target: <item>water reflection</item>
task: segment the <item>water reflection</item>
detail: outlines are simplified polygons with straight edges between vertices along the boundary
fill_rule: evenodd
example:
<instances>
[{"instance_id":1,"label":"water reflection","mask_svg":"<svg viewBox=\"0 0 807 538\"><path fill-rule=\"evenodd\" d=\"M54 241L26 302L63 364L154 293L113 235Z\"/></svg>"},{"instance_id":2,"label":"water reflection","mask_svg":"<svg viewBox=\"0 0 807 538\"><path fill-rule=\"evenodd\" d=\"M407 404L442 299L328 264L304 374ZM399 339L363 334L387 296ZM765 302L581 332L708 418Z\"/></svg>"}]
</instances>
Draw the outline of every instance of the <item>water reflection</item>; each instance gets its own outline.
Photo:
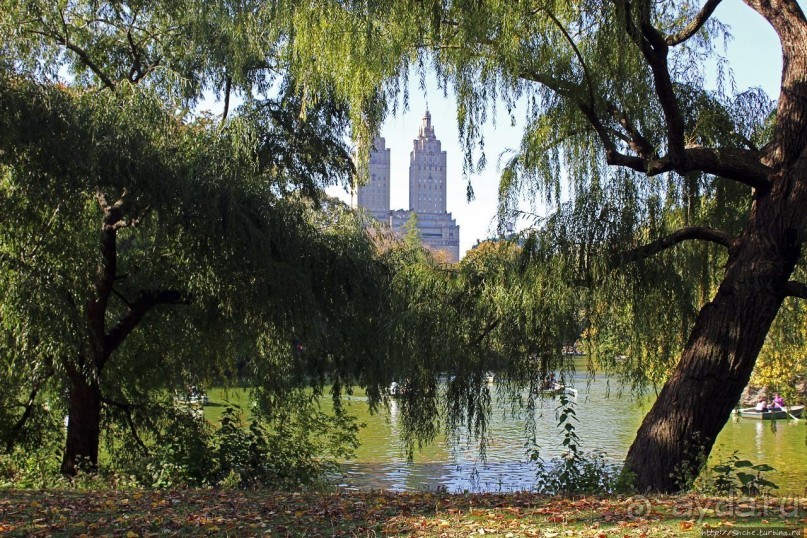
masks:
<instances>
[{"instance_id":1,"label":"water reflection","mask_svg":"<svg viewBox=\"0 0 807 538\"><path fill-rule=\"evenodd\" d=\"M353 397L350 409L366 426L359 434L361 445L355 459L345 463L344 474L338 481L343 487L410 491L442 489L453 492L531 490L535 481L536 464L529 462L523 416L513 416L510 403L500 400L494 383L493 392L494 412L489 425L490 437L486 462L481 458L477 446L466 437L452 440L441 439L414 454L414 461L407 461L398 426L399 410L396 402L392 402L389 411L370 416L362 397ZM805 421L778 421L773 430L769 421L730 420L716 441L709 464L714 465L737 451L740 458L770 465L777 470L768 477L780 486L779 493L801 493L807 480L807 430ZM637 402L630 398L609 394L609 379L601 377L591 380L579 372L572 383L580 391L576 403L576 431L581 440L581 449L586 452L597 449L605 452L609 461L619 462L623 459L651 402ZM556 427L558 400L550 398L540 401L535 411L536 437L540 456L546 461L563 453L561 431Z\"/></svg>"}]
</instances>

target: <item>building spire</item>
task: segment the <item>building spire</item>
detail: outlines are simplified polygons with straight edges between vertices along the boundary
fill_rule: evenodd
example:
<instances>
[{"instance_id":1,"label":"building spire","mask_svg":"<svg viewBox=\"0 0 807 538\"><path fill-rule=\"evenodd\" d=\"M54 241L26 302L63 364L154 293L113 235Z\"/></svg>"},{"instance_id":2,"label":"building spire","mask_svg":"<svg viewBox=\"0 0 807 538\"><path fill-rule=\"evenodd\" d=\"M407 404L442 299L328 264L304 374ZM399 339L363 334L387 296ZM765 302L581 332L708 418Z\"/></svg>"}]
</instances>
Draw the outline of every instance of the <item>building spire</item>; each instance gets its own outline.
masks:
<instances>
[{"instance_id":1,"label":"building spire","mask_svg":"<svg viewBox=\"0 0 807 538\"><path fill-rule=\"evenodd\" d=\"M420 136L423 138L429 138L434 136L434 132L433 128L431 124L431 115L428 108L428 103L426 109L424 116L422 118L422 124L420 130Z\"/></svg>"}]
</instances>

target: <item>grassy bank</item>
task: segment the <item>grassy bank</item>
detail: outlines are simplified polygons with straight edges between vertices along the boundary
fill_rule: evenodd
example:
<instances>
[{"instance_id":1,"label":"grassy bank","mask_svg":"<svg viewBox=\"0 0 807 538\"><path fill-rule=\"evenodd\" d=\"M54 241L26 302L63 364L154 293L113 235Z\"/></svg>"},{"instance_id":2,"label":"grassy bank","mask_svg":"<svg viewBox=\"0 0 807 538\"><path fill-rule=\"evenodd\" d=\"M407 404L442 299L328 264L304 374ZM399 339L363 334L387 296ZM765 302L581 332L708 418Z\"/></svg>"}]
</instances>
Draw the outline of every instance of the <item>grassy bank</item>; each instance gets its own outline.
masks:
<instances>
[{"instance_id":1,"label":"grassy bank","mask_svg":"<svg viewBox=\"0 0 807 538\"><path fill-rule=\"evenodd\" d=\"M394 535L417 536L596 536L701 536L704 529L731 531L752 528L803 529L807 524L807 499L720 498L693 496L609 497L547 497L524 493L455 495L428 493L304 493L296 494L210 490L151 491L36 491L0 490L0 533L12 536L184 536L373 536Z\"/></svg>"}]
</instances>

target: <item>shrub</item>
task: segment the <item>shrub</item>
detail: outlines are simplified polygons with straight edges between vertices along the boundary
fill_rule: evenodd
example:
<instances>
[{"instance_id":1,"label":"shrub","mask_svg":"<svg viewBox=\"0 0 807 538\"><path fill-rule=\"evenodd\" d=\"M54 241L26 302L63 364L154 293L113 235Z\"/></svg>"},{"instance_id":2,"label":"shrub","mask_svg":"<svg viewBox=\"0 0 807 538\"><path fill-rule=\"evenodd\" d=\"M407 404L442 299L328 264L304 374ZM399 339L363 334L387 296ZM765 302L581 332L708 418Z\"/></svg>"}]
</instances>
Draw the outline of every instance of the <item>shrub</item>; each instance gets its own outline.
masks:
<instances>
[{"instance_id":1,"label":"shrub","mask_svg":"<svg viewBox=\"0 0 807 538\"><path fill-rule=\"evenodd\" d=\"M562 393L558 410L558 425L563 431L562 445L566 451L561 457L553 458L547 464L541 459L537 450L532 452L531 458L537 465L535 488L538 492L548 494L579 494L606 493L627 489L626 476L621 473L621 466L607 462L605 451L597 450L586 453L579 450L580 440L576 433L574 423L577 419L574 404L566 395Z\"/></svg>"},{"instance_id":2,"label":"shrub","mask_svg":"<svg viewBox=\"0 0 807 538\"><path fill-rule=\"evenodd\" d=\"M778 485L765 478L765 474L776 469L766 464L755 464L748 460L740 460L735 451L698 480L696 485L699 490L706 493L715 493L725 495L734 495L738 494L753 495L768 494L774 489L778 489Z\"/></svg>"}]
</instances>

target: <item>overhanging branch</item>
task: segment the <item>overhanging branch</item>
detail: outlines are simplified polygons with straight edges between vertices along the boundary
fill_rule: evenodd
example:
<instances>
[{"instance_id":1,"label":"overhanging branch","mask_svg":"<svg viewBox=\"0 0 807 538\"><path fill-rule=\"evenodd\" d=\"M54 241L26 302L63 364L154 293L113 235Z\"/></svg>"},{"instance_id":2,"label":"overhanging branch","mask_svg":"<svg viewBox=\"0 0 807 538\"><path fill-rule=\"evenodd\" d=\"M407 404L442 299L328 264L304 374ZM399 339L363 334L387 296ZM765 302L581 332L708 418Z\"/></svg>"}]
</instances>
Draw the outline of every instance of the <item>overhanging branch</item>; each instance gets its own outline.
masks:
<instances>
[{"instance_id":1,"label":"overhanging branch","mask_svg":"<svg viewBox=\"0 0 807 538\"><path fill-rule=\"evenodd\" d=\"M501 323L499 318L489 321L481 332L474 339L471 343L471 348L474 348L480 345L485 338Z\"/></svg>"},{"instance_id":2,"label":"overhanging branch","mask_svg":"<svg viewBox=\"0 0 807 538\"><path fill-rule=\"evenodd\" d=\"M148 448L141 438L139 434L132 415L132 409L137 406L124 402L119 402L106 397L102 396L100 400L108 405L111 405L120 409L124 412L127 424L129 427L135 441L143 453L148 453Z\"/></svg>"},{"instance_id":3,"label":"overhanging branch","mask_svg":"<svg viewBox=\"0 0 807 538\"><path fill-rule=\"evenodd\" d=\"M677 33L666 38L666 43L670 46L675 46L689 39L705 24L722 0L707 0L700 12L694 17L687 26Z\"/></svg>"},{"instance_id":4,"label":"overhanging branch","mask_svg":"<svg viewBox=\"0 0 807 538\"><path fill-rule=\"evenodd\" d=\"M629 135L627 142L636 153L645 159L651 158L657 155L656 151L652 144L646 139L638 129L635 124L624 111L619 109L612 103L608 103L608 109L612 116L625 130Z\"/></svg>"},{"instance_id":5,"label":"overhanging branch","mask_svg":"<svg viewBox=\"0 0 807 538\"><path fill-rule=\"evenodd\" d=\"M729 148L686 148L683 174L693 171L700 171L740 182L760 190L767 190L770 186L769 174L773 171L760 162L758 153L750 150Z\"/></svg>"},{"instance_id":6,"label":"overhanging branch","mask_svg":"<svg viewBox=\"0 0 807 538\"><path fill-rule=\"evenodd\" d=\"M545 9L545 11L549 17L561 32L572 49L583 71L588 91L589 101L589 106L594 107L595 105L594 88L591 76L586 63L578 47L566 29L562 24L549 9Z\"/></svg>"},{"instance_id":7,"label":"overhanging branch","mask_svg":"<svg viewBox=\"0 0 807 538\"><path fill-rule=\"evenodd\" d=\"M795 281L789 281L786 285L785 291L787 296L794 297L802 299L807 299L807 284Z\"/></svg>"},{"instance_id":8,"label":"overhanging branch","mask_svg":"<svg viewBox=\"0 0 807 538\"><path fill-rule=\"evenodd\" d=\"M726 247L730 247L733 241L733 237L724 231L706 227L698 226L688 226L680 229L668 235L657 240L632 250L618 254L612 265L619 266L647 258L672 247L684 241L691 240L700 240L715 243Z\"/></svg>"},{"instance_id":9,"label":"overhanging branch","mask_svg":"<svg viewBox=\"0 0 807 538\"><path fill-rule=\"evenodd\" d=\"M684 158L684 121L677 99L668 65L669 46L664 37L652 24L649 3L645 2L633 2L629 0L613 0L623 15L626 32L642 53L652 72L656 94L665 118L669 156L674 168L678 168ZM634 21L634 8L637 8L638 14Z\"/></svg>"},{"instance_id":10,"label":"overhanging branch","mask_svg":"<svg viewBox=\"0 0 807 538\"><path fill-rule=\"evenodd\" d=\"M178 290L162 290L158 291L148 290L140 293L130 306L125 314L109 332L104 339L104 344L105 355L103 359L98 365L99 371L109 357L125 339L137 326L149 310L158 305L163 304L176 305L185 303L183 296Z\"/></svg>"},{"instance_id":11,"label":"overhanging branch","mask_svg":"<svg viewBox=\"0 0 807 538\"><path fill-rule=\"evenodd\" d=\"M33 387L27 400L23 414L10 430L6 436L6 453L10 453L14 446L16 440L19 434L22 430L29 419L33 411L37 396L44 384L54 373L53 368L48 368L44 376L35 382Z\"/></svg>"},{"instance_id":12,"label":"overhanging branch","mask_svg":"<svg viewBox=\"0 0 807 538\"><path fill-rule=\"evenodd\" d=\"M560 96L572 99L576 98L583 89L578 84L560 79L547 74L525 69L518 73L519 78L541 84L549 88Z\"/></svg>"},{"instance_id":13,"label":"overhanging branch","mask_svg":"<svg viewBox=\"0 0 807 538\"><path fill-rule=\"evenodd\" d=\"M687 148L684 153L684 160L678 166L674 165L669 155L648 161L645 172L651 176L674 171L682 175L692 172L702 172L738 182L764 191L770 188L769 174L773 171L759 161L758 153L751 150L732 148Z\"/></svg>"},{"instance_id":14,"label":"overhanging branch","mask_svg":"<svg viewBox=\"0 0 807 538\"><path fill-rule=\"evenodd\" d=\"M33 33L49 39L53 39L56 43L75 53L84 64L100 79L104 86L112 90L116 89L116 84L103 70L100 66L93 61L88 52L70 41L68 37L56 34L51 34L41 31L33 31Z\"/></svg>"}]
</instances>

